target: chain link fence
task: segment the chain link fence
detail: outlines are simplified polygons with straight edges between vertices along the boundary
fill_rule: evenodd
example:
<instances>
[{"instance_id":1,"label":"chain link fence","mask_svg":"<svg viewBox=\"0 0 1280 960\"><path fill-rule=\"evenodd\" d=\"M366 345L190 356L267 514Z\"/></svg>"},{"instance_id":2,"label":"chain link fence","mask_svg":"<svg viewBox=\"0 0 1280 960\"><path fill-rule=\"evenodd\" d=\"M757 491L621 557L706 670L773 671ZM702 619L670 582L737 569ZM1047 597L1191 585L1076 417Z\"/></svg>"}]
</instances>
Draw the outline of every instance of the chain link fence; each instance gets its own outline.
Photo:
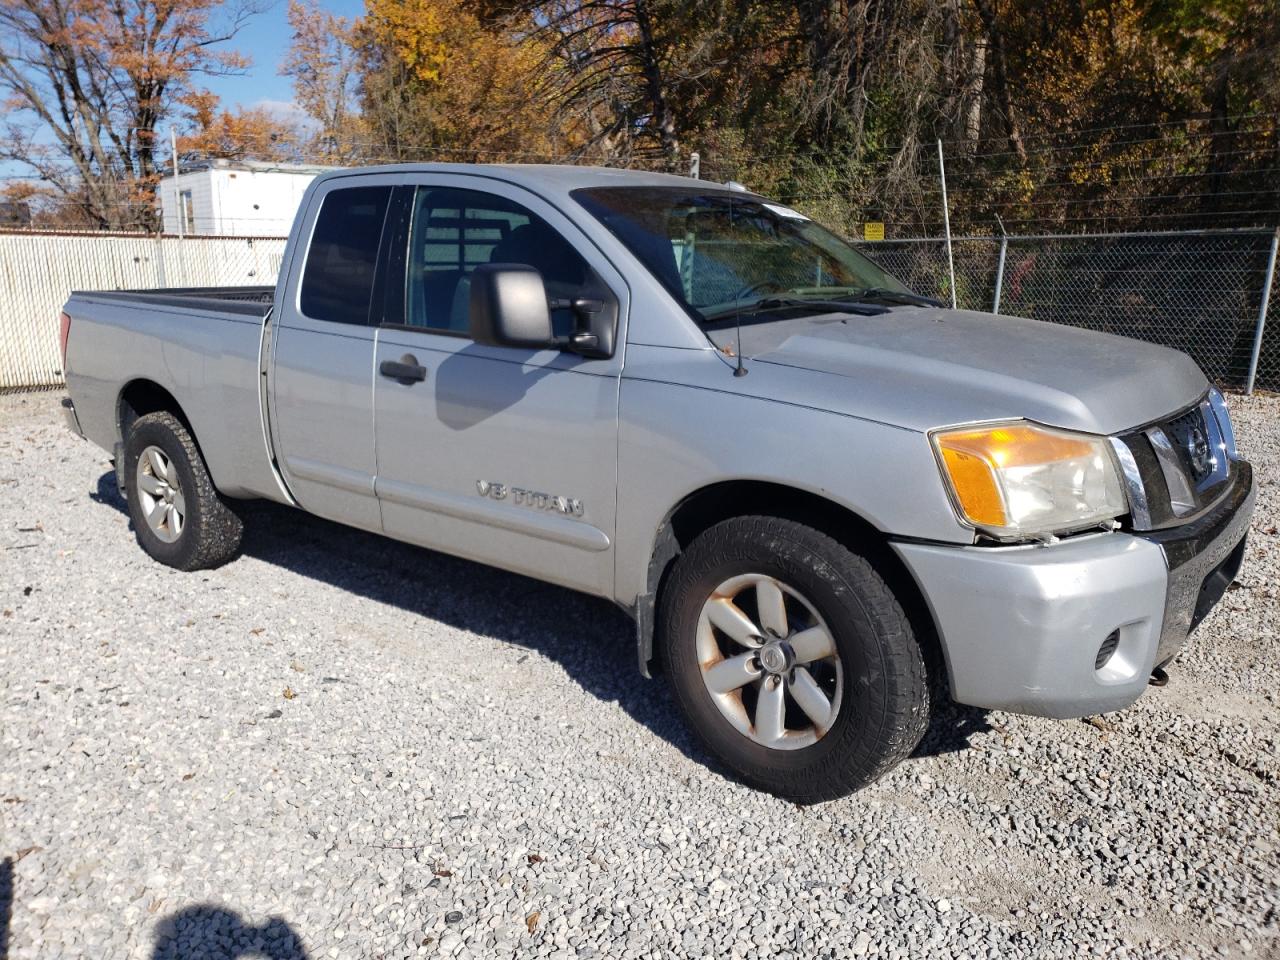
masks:
<instances>
[{"instance_id":1,"label":"chain link fence","mask_svg":"<svg viewBox=\"0 0 1280 960\"><path fill-rule=\"evenodd\" d=\"M1276 270L1276 230L1240 230L1091 235L1061 235L952 238L956 300L958 307L1035 318L1146 340L1186 352L1193 357L1211 379L1227 387L1280 390L1279 291L1268 291L1268 279ZM950 282L945 239L930 238L858 244L862 251L918 292L950 301Z\"/></svg>"},{"instance_id":2,"label":"chain link fence","mask_svg":"<svg viewBox=\"0 0 1280 960\"><path fill-rule=\"evenodd\" d=\"M1265 230L1088 235L1060 235L953 238L957 306L1029 317L1147 340L1188 352L1212 379L1226 387L1280 390L1280 288L1267 297L1267 274L1275 270L1277 232ZM192 237L24 232L3 232L0 243L0 390L54 387L63 383L57 337L59 311L72 290L273 284L284 254L285 238ZM930 237L857 244L863 251L918 292L950 300L950 283L945 240ZM1266 310L1265 336L1259 317Z\"/></svg>"}]
</instances>

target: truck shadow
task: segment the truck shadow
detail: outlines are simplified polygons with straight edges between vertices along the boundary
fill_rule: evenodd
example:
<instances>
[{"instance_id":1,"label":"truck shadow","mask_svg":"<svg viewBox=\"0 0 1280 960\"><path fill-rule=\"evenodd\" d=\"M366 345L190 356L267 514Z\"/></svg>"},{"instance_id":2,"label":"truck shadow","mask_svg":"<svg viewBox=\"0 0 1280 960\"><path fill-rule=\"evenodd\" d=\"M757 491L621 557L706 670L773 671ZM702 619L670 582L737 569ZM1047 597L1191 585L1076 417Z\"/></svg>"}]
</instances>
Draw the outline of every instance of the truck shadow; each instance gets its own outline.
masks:
<instances>
[{"instance_id":1,"label":"truck shadow","mask_svg":"<svg viewBox=\"0 0 1280 960\"><path fill-rule=\"evenodd\" d=\"M639 682L633 627L628 617L609 601L343 526L281 505L256 500L237 506L246 520L242 554L351 593L465 630L536 652L557 662L576 683L599 700L619 705L629 716L699 763L724 771L689 732L662 682ZM984 712L946 703L933 717L929 731L912 757L925 757L967 749L969 735L988 729ZM128 514L125 502L116 485L113 470L100 476L93 500Z\"/></svg>"},{"instance_id":2,"label":"truck shadow","mask_svg":"<svg viewBox=\"0 0 1280 960\"><path fill-rule=\"evenodd\" d=\"M190 957L202 957L208 960L237 960L250 957L268 960L308 960L298 936L286 922L274 916L260 926L249 925L235 912L215 904L201 904L185 908L161 920L154 931L154 947L150 960L183 960Z\"/></svg>"},{"instance_id":3,"label":"truck shadow","mask_svg":"<svg viewBox=\"0 0 1280 960\"><path fill-rule=\"evenodd\" d=\"M9 956L10 926L13 909L14 887L14 860L8 856L0 860L0 960L4 960Z\"/></svg>"}]
</instances>

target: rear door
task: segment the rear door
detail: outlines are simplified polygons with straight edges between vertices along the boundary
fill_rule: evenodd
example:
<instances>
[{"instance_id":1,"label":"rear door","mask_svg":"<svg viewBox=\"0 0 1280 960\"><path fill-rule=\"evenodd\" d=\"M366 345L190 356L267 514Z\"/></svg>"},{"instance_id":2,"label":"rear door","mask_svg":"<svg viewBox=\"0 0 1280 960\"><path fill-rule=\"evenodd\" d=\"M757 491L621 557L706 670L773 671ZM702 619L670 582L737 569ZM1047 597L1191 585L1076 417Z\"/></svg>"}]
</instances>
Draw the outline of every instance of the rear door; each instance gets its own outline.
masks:
<instances>
[{"instance_id":1,"label":"rear door","mask_svg":"<svg viewBox=\"0 0 1280 960\"><path fill-rule=\"evenodd\" d=\"M385 529L389 534L491 564L604 595L612 594L617 450L617 403L624 337L619 329L614 357L590 360L567 352L484 346L472 342L468 332L469 275L481 263L524 263L540 269L550 298L597 297L625 323L627 292L622 278L578 229L551 204L522 189L486 178L418 173L409 177L401 231L393 243L403 265L391 269L385 311L377 337L374 393L378 490ZM557 333L568 334L574 319L570 309L553 311ZM422 379L400 377L409 368Z\"/></svg>"},{"instance_id":2,"label":"rear door","mask_svg":"<svg viewBox=\"0 0 1280 960\"><path fill-rule=\"evenodd\" d=\"M370 315L378 291L378 259L397 175L334 179L318 187L295 237L305 260L290 266L280 309L274 321L270 376L273 444L283 476L300 505L311 513L366 529L379 530L382 522L374 489L376 462L373 415L373 366L376 328Z\"/></svg>"}]
</instances>

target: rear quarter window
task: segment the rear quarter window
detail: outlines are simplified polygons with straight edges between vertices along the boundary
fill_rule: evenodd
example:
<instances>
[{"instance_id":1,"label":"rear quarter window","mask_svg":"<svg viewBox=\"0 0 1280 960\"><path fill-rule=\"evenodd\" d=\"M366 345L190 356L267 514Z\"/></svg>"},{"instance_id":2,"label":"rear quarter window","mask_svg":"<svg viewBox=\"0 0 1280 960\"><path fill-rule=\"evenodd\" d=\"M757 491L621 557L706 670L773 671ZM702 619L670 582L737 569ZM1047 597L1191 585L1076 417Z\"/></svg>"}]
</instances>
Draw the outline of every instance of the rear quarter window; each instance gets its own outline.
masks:
<instances>
[{"instance_id":1,"label":"rear quarter window","mask_svg":"<svg viewBox=\"0 0 1280 960\"><path fill-rule=\"evenodd\" d=\"M369 186L333 190L324 197L312 234L300 290L300 307L303 314L314 319L362 326L368 323L380 241L391 193L390 186Z\"/></svg>"}]
</instances>

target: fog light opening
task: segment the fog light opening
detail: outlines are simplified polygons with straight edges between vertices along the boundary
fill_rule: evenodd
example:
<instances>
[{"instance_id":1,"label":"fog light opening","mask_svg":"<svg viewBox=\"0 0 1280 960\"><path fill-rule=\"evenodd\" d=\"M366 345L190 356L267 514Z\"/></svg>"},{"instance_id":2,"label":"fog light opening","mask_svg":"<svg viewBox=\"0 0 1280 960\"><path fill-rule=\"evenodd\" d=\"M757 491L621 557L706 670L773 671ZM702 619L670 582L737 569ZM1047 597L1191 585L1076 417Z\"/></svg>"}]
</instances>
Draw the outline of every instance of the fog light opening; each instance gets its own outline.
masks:
<instances>
[{"instance_id":1,"label":"fog light opening","mask_svg":"<svg viewBox=\"0 0 1280 960\"><path fill-rule=\"evenodd\" d=\"M1111 632L1102 643L1098 649L1095 659L1095 671L1100 671L1108 664L1118 648L1120 640L1120 634L1118 629Z\"/></svg>"}]
</instances>

